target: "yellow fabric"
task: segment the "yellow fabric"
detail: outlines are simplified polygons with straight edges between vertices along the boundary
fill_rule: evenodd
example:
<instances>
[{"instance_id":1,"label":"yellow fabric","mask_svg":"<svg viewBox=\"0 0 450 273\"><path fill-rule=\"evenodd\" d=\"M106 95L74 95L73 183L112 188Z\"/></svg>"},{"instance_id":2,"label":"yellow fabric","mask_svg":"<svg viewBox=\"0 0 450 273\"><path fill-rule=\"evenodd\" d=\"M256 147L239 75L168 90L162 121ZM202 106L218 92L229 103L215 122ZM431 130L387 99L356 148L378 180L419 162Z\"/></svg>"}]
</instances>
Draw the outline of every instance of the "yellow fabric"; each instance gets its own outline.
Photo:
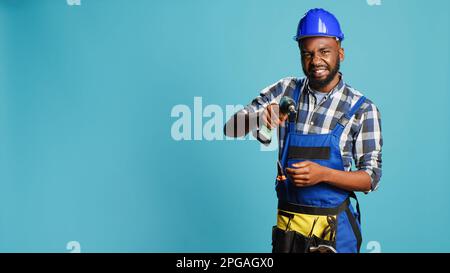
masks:
<instances>
[{"instance_id":1,"label":"yellow fabric","mask_svg":"<svg viewBox=\"0 0 450 273\"><path fill-rule=\"evenodd\" d=\"M327 220L327 216L319 215L312 215L296 213L284 211L295 216L289 221L289 218L289 217L282 215L278 214L277 219L277 227L283 230L295 231L305 236L309 236L313 226L315 219L318 219L314 227L312 234L316 236L325 240L330 240L330 235L329 231L323 238L324 231L329 228L329 224ZM332 218L336 219L335 214ZM287 229L288 222L290 223Z\"/></svg>"}]
</instances>

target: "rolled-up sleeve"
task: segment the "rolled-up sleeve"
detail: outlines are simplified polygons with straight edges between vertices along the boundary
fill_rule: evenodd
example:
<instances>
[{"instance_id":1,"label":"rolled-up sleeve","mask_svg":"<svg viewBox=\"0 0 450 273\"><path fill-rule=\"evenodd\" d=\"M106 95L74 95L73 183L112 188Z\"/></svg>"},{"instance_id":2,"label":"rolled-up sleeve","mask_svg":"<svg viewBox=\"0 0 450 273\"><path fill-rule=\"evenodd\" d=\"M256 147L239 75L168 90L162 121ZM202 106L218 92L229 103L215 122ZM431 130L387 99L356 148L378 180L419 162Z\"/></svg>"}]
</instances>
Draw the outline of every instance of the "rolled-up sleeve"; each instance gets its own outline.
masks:
<instances>
[{"instance_id":1,"label":"rolled-up sleeve","mask_svg":"<svg viewBox=\"0 0 450 273\"><path fill-rule=\"evenodd\" d=\"M355 161L355 165L358 170L363 170L367 172L371 178L371 191L374 191L378 188L382 173L382 148L383 142L381 128L381 116L377 107L372 102L363 112L361 120L361 126L355 139L353 155Z\"/></svg>"}]
</instances>

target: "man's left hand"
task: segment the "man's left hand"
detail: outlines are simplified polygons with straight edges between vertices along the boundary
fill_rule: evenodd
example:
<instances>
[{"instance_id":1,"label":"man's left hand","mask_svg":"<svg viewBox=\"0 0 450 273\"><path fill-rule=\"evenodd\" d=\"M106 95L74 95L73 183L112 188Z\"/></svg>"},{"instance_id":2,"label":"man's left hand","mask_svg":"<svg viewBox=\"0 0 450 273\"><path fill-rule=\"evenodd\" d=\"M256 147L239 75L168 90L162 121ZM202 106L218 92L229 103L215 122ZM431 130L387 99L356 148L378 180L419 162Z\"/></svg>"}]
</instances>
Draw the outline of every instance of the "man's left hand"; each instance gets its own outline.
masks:
<instances>
[{"instance_id":1,"label":"man's left hand","mask_svg":"<svg viewBox=\"0 0 450 273\"><path fill-rule=\"evenodd\" d=\"M329 173L330 169L319 164L309 161L304 161L302 162L296 163L292 165L295 168L286 168L286 171L290 179L295 186L300 187L305 187L312 186L320 182L324 181Z\"/></svg>"}]
</instances>

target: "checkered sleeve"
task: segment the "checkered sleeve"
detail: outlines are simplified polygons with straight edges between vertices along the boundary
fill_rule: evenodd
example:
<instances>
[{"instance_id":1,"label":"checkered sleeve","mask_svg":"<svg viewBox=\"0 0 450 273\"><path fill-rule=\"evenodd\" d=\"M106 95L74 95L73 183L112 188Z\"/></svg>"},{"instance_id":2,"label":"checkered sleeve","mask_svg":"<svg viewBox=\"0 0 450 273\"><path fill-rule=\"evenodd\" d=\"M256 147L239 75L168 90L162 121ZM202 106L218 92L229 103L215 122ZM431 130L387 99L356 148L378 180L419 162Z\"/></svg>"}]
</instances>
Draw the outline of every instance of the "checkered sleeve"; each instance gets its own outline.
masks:
<instances>
[{"instance_id":1,"label":"checkered sleeve","mask_svg":"<svg viewBox=\"0 0 450 273\"><path fill-rule=\"evenodd\" d=\"M261 90L260 95L253 99L252 102L245 106L243 110L249 113L257 112L259 111L263 111L269 104L274 103L278 103L288 87L295 86L295 78L289 77L282 79L275 83Z\"/></svg>"},{"instance_id":2,"label":"checkered sleeve","mask_svg":"<svg viewBox=\"0 0 450 273\"><path fill-rule=\"evenodd\" d=\"M367 172L371 178L371 191L377 190L382 172L382 148L383 142L381 130L381 116L379 110L373 103L369 101L368 106L364 108L362 115L360 128L355 139L353 154L355 165L358 170L363 170Z\"/></svg>"},{"instance_id":3,"label":"checkered sleeve","mask_svg":"<svg viewBox=\"0 0 450 273\"><path fill-rule=\"evenodd\" d=\"M285 94L286 90L295 88L295 78L291 77L287 77L282 79L275 83L261 90L260 95L253 99L251 103L244 107L243 112L246 113L253 113L257 112L261 113L269 104L274 103L279 103L284 94ZM261 125L258 121L256 126L251 132L253 136L257 139L261 141L259 137L259 130ZM268 145L268 143L265 144Z\"/></svg>"}]
</instances>

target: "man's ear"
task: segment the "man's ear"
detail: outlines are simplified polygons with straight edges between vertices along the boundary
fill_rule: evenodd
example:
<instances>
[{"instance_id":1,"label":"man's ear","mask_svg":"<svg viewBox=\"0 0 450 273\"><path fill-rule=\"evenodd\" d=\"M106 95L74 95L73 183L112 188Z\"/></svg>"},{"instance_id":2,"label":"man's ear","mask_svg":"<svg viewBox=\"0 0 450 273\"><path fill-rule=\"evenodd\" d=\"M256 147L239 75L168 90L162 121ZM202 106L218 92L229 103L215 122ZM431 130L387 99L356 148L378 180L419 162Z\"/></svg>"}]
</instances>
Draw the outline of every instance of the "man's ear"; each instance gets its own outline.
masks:
<instances>
[{"instance_id":1,"label":"man's ear","mask_svg":"<svg viewBox=\"0 0 450 273\"><path fill-rule=\"evenodd\" d=\"M345 52L344 48L340 47L339 50L339 58L341 62L344 61L345 57Z\"/></svg>"}]
</instances>

